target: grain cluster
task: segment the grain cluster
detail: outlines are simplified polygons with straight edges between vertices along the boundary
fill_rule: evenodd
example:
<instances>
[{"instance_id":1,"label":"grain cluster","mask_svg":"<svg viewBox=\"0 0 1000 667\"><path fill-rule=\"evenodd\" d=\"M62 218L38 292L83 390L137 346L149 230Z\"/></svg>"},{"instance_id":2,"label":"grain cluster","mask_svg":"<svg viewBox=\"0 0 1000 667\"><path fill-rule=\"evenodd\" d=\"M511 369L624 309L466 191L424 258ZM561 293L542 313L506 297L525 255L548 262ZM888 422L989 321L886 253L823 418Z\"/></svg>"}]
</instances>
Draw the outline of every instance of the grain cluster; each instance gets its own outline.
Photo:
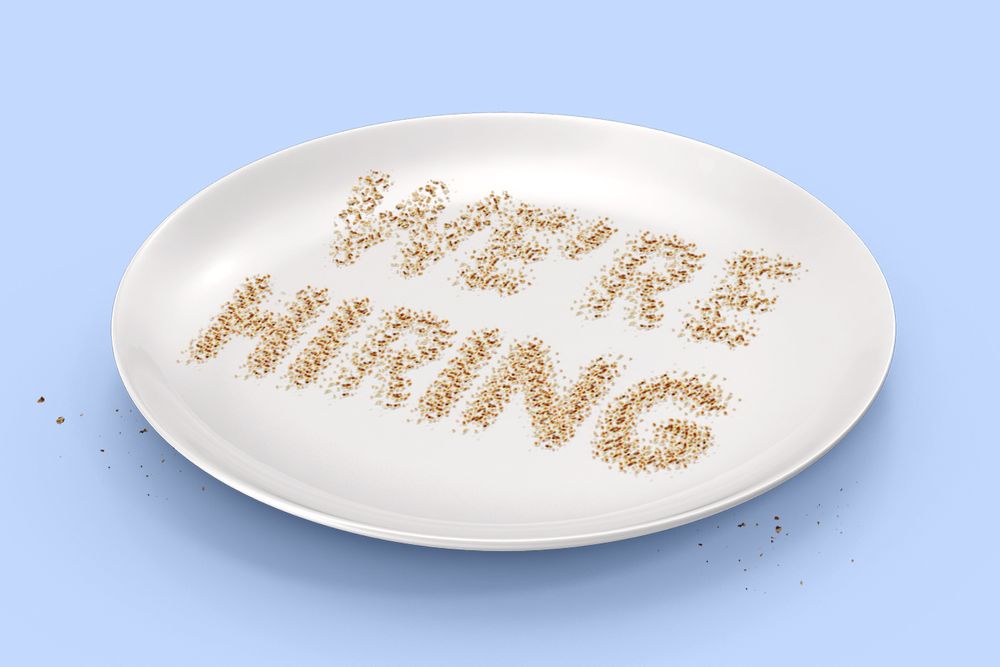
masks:
<instances>
[{"instance_id":1,"label":"grain cluster","mask_svg":"<svg viewBox=\"0 0 1000 667\"><path fill-rule=\"evenodd\" d=\"M574 212L558 207L542 208L514 199L507 191L499 194L492 192L486 198L468 207L459 217L465 228L491 227L491 232L484 246L471 252L466 260L460 265L457 284L468 289L491 291L503 296L514 295L533 282L530 265L541 261L549 255L553 238L562 238L561 249L563 256L575 260L603 244L615 231L606 218L583 220Z\"/></svg>"},{"instance_id":2,"label":"grain cluster","mask_svg":"<svg viewBox=\"0 0 1000 667\"><path fill-rule=\"evenodd\" d=\"M685 315L680 335L694 341L706 341L725 344L732 348L747 346L759 333L758 316L772 310L777 301L775 282L789 282L799 274L801 263L788 260L779 255L771 256L750 250L743 250L726 261L724 276L707 298L697 300L693 305L693 311Z\"/></svg>"},{"instance_id":3,"label":"grain cluster","mask_svg":"<svg viewBox=\"0 0 1000 667\"><path fill-rule=\"evenodd\" d=\"M463 394L467 391L499 347L501 342L500 329L490 328L472 332L460 347L457 355L448 362L437 378L430 386L419 400L417 409L421 419L427 421L438 421L450 413Z\"/></svg>"},{"instance_id":4,"label":"grain cluster","mask_svg":"<svg viewBox=\"0 0 1000 667\"><path fill-rule=\"evenodd\" d=\"M369 298L355 298L342 301L315 335L289 365L286 375L290 385L297 388L302 388L315 382L347 343L349 339L361 326L371 313Z\"/></svg>"},{"instance_id":5,"label":"grain cluster","mask_svg":"<svg viewBox=\"0 0 1000 667\"><path fill-rule=\"evenodd\" d=\"M372 374L376 381L375 399L377 404L393 409L401 407L409 398L412 381L407 375L409 371L438 359L443 351L451 345L451 339L456 332L448 328L448 321L437 317L429 312L417 311L403 306L383 312L379 324L371 330L365 340L353 351L347 364L342 368L331 390L345 396L353 394L365 378ZM396 345L405 336L413 337L415 345Z\"/></svg>"},{"instance_id":6,"label":"grain cluster","mask_svg":"<svg viewBox=\"0 0 1000 667\"><path fill-rule=\"evenodd\" d=\"M294 344L329 302L327 289L308 286L298 291L292 300L283 304L285 308L282 313L266 310L260 306L272 293L269 274L248 277L207 327L189 344L187 361L200 363L215 357L234 335L259 339L259 344L249 353L245 366L248 376L262 377L274 371Z\"/></svg>"},{"instance_id":7,"label":"grain cluster","mask_svg":"<svg viewBox=\"0 0 1000 667\"><path fill-rule=\"evenodd\" d=\"M581 369L577 381L563 391L556 372L550 348L537 338L512 343L508 353L499 363L463 413L461 420L463 426L484 429L493 424L516 392L521 393L534 435L536 446L551 449L560 447L573 438L577 427L604 396L620 373L618 362L601 355Z\"/></svg>"},{"instance_id":8,"label":"grain cluster","mask_svg":"<svg viewBox=\"0 0 1000 667\"><path fill-rule=\"evenodd\" d=\"M576 312L590 319L598 319L608 315L618 298L626 298L626 319L631 325L644 329L657 328L663 319L664 301L661 294L691 280L694 274L701 269L705 254L698 252L697 244L686 241L675 235L657 234L647 231L628 239L624 249L616 252L608 268L599 275L588 288L583 301L577 304ZM649 266L655 259L661 261L660 269Z\"/></svg>"},{"instance_id":9,"label":"grain cluster","mask_svg":"<svg viewBox=\"0 0 1000 667\"><path fill-rule=\"evenodd\" d=\"M600 420L593 445L594 457L626 472L649 472L687 467L701 456L714 442L711 428L685 418L672 418L652 425L650 443L644 443L640 435L647 413L660 404L672 403L692 416L702 417L719 414L726 415L731 397L723 392L721 387L702 377L685 373L677 376L668 373L636 384L610 403Z\"/></svg>"},{"instance_id":10,"label":"grain cluster","mask_svg":"<svg viewBox=\"0 0 1000 667\"><path fill-rule=\"evenodd\" d=\"M349 265L355 263L364 251L382 242L388 237L389 229L386 214L376 211L392 184L389 174L373 170L359 178L346 202L345 208L338 214L341 224L335 229L333 242L331 246L331 256L337 265Z\"/></svg>"}]
</instances>

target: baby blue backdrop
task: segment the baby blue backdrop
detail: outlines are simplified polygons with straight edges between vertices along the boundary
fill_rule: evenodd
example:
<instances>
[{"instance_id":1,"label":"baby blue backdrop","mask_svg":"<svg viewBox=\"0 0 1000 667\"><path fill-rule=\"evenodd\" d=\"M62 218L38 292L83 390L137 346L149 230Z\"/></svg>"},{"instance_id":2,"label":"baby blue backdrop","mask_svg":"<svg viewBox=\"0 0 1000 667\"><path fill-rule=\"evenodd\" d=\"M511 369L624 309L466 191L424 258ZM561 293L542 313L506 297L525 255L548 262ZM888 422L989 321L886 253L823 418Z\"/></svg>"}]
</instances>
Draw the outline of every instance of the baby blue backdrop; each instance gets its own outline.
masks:
<instances>
[{"instance_id":1,"label":"baby blue backdrop","mask_svg":"<svg viewBox=\"0 0 1000 667\"><path fill-rule=\"evenodd\" d=\"M175 2L159 6L26 3L2 9L0 33L3 348L0 578L0 663L10 665L577 663L581 664L864 664L995 659L998 437L991 421L997 397L997 13L984 5L703 3L698 5L506 3L483 4L217 5ZM884 390L867 416L827 457L777 490L722 514L669 532L609 545L542 553L460 553L380 542L308 523L253 501L200 473L146 427L119 382L111 353L108 323L117 282L136 248L162 219L196 191L245 163L303 140L367 124L422 115L486 110L541 111L608 118L673 131L743 155L799 183L838 212L873 250L892 288L898 321L897 353Z\"/></svg>"}]
</instances>

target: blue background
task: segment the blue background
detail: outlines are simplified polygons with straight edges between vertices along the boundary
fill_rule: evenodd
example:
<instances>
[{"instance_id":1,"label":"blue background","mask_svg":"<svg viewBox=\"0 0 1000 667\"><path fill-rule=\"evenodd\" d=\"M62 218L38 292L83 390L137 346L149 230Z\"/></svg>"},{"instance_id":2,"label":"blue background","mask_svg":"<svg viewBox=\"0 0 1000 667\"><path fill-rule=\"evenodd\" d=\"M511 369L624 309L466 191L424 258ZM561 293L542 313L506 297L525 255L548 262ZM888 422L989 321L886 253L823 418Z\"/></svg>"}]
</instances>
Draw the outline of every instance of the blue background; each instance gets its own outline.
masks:
<instances>
[{"instance_id":1,"label":"blue background","mask_svg":"<svg viewBox=\"0 0 1000 667\"><path fill-rule=\"evenodd\" d=\"M205 6L175 2L157 9L123 6L5 6L0 23L3 356L0 483L0 662L7 664L246 664L535 662L572 663L829 664L996 658L998 440L993 422L997 393L997 14L980 7L950 3L946 10L906 6L647 7L620 2L592 6L523 4L310 7ZM614 119L668 130L732 150L792 179L835 209L873 250L891 286L897 311L899 344L887 384L871 411L832 453L798 477L753 502L680 529L616 544L542 553L458 553L381 542L314 525L250 500L199 472L144 426L118 379L110 349L109 320L116 285L133 252L160 221L193 193L245 163L298 142L340 130L405 117L482 110L544 111Z\"/></svg>"}]
</instances>

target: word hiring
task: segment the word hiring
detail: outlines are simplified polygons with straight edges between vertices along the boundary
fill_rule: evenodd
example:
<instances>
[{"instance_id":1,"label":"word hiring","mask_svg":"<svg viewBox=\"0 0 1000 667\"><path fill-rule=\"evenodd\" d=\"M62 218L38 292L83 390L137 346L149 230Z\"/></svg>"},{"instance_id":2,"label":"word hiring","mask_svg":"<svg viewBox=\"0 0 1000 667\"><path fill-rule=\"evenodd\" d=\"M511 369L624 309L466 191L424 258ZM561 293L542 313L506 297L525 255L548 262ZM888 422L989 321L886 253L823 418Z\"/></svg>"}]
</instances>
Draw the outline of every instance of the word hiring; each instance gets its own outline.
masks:
<instances>
[{"instance_id":1,"label":"word hiring","mask_svg":"<svg viewBox=\"0 0 1000 667\"><path fill-rule=\"evenodd\" d=\"M353 395L366 380L372 383L375 402L388 409L399 409L412 402L413 383L409 375L414 369L443 361L438 374L413 403L421 421L437 422L455 413L462 427L489 429L517 393L521 394L537 447L556 450L573 438L578 427L610 391L622 371L621 359L600 355L581 367L575 379L561 383L555 357L548 345L536 338L509 341L504 350L504 334L497 328L477 329L458 339L448 321L430 312L401 307L387 309L374 316L369 298L349 298L333 304L326 288L304 287L279 312L264 307L273 294L270 274L246 278L210 323L188 344L187 361L200 364L215 358L234 337L249 337L257 342L246 358L247 377L261 378L275 373L296 345L328 309L325 319L287 366L282 376L288 386L300 389L319 384L335 361L339 362L327 378L327 392L340 396ZM608 403L598 421L593 441L595 457L624 471L652 471L687 466L712 444L711 427L685 418L674 418L652 425L645 439L639 434L646 415L658 405L672 403L694 418L727 414L731 396L705 377L686 374L659 374L625 389ZM365 323L370 323L366 333L349 351L344 348ZM456 410L464 395L468 398L462 410ZM486 378L473 390L481 374Z\"/></svg>"}]
</instances>

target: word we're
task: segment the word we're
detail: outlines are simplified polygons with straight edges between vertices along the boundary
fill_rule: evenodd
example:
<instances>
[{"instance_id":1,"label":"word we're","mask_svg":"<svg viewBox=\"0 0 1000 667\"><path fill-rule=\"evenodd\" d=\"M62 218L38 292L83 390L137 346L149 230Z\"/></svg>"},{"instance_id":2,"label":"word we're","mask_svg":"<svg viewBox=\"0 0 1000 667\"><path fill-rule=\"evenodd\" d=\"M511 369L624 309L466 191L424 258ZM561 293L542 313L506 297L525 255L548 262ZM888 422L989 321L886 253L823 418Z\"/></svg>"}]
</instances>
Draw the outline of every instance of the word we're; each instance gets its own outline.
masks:
<instances>
[{"instance_id":1,"label":"word we're","mask_svg":"<svg viewBox=\"0 0 1000 667\"><path fill-rule=\"evenodd\" d=\"M577 262L609 241L618 231L607 218L581 219L575 212L558 207L542 208L515 199L509 194L491 192L452 217L443 216L451 197L446 182L430 180L392 207L383 207L383 201L392 184L389 175L375 170L359 178L341 213L330 253L336 265L353 265L368 249L394 238L398 252L392 267L403 279L417 277L480 231L489 230L485 245L468 252L459 263L455 283L463 288L493 292L506 297L528 288L534 280L530 267L557 252L565 259ZM607 316L619 300L626 301L626 321L642 329L656 329L664 319L664 293L691 281L703 267L704 253L699 252L697 244L674 235L649 232L628 236L609 264L591 280L574 311L591 320ZM747 249L726 260L725 275L710 295L695 302L679 333L696 341L721 342L731 347L746 346L758 331L755 317L771 309L777 301L772 284L793 279L801 264Z\"/></svg>"}]
</instances>

